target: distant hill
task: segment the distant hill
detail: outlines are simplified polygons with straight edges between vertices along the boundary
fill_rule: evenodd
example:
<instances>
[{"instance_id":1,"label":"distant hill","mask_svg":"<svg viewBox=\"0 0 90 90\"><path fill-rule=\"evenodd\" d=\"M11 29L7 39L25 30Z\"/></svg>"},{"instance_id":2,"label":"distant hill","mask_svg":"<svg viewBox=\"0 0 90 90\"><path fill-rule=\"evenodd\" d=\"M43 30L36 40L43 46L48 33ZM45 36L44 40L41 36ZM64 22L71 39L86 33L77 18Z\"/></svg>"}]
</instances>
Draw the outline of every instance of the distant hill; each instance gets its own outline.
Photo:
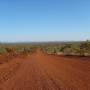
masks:
<instances>
[{"instance_id":1,"label":"distant hill","mask_svg":"<svg viewBox=\"0 0 90 90\"><path fill-rule=\"evenodd\" d=\"M48 45L55 44L78 44L86 41L46 41L48 42L44 41L46 42L15 42L11 43L13 42L6 43L8 42L2 43L0 43L0 45L16 45L14 44L19 45L45 45L50 44Z\"/></svg>"}]
</instances>

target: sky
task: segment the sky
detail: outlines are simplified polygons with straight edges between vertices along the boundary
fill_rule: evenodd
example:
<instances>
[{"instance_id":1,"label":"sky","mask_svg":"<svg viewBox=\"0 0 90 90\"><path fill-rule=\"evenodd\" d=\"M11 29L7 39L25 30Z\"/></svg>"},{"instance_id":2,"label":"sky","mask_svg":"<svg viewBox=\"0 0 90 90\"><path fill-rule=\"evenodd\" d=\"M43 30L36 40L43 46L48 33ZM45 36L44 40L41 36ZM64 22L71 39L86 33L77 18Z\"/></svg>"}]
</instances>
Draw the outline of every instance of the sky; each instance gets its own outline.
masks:
<instances>
[{"instance_id":1,"label":"sky","mask_svg":"<svg viewBox=\"0 0 90 90\"><path fill-rule=\"evenodd\" d=\"M32 41L36 42L41 41L74 41L85 40L89 39L90 41L90 0L0 0L0 42L25 42Z\"/></svg>"}]
</instances>

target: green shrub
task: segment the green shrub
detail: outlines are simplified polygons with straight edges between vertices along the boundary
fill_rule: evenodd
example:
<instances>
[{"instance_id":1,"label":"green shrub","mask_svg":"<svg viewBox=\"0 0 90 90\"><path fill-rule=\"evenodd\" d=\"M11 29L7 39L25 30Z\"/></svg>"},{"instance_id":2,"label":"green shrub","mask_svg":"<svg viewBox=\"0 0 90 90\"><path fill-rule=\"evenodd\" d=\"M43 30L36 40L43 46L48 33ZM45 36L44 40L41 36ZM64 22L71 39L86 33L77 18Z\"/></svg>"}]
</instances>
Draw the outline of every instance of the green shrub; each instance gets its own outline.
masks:
<instances>
[{"instance_id":1,"label":"green shrub","mask_svg":"<svg viewBox=\"0 0 90 90\"><path fill-rule=\"evenodd\" d=\"M6 54L7 52L8 51L4 48L0 48L0 54Z\"/></svg>"}]
</instances>

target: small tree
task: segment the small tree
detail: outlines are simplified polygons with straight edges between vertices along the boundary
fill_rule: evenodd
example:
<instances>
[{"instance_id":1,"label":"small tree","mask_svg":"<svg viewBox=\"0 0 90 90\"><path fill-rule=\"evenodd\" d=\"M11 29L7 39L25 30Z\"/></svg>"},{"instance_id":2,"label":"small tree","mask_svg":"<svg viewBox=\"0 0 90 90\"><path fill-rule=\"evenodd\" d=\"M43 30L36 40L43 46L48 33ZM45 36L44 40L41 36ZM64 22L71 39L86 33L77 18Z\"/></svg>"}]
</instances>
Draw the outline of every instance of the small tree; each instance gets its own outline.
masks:
<instances>
[{"instance_id":1,"label":"small tree","mask_svg":"<svg viewBox=\"0 0 90 90\"><path fill-rule=\"evenodd\" d=\"M85 41L87 42L81 43L80 48L80 54L85 56L85 54L88 54L89 56L90 52L90 41Z\"/></svg>"}]
</instances>

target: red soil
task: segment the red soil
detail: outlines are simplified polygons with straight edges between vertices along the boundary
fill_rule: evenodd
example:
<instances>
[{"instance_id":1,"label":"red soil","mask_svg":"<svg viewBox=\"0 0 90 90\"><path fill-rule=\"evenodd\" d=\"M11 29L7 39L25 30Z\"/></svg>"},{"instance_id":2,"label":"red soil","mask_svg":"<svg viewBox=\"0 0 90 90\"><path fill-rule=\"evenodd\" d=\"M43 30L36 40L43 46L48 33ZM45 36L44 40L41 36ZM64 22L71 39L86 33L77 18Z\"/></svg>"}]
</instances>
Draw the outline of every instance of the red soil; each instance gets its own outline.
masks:
<instances>
[{"instance_id":1,"label":"red soil","mask_svg":"<svg viewBox=\"0 0 90 90\"><path fill-rule=\"evenodd\" d=\"M0 84L0 90L90 90L90 58L80 57L76 57L58 56L49 55L42 53L39 49L37 52L33 54L28 56L28 57L23 59L17 58L14 60L13 60L10 62L0 66L0 71L1 70L3 70L3 75L6 74L7 79L2 81ZM9 72L10 70L11 74L11 76ZM4 69L1 68L2 66Z\"/></svg>"}]
</instances>

